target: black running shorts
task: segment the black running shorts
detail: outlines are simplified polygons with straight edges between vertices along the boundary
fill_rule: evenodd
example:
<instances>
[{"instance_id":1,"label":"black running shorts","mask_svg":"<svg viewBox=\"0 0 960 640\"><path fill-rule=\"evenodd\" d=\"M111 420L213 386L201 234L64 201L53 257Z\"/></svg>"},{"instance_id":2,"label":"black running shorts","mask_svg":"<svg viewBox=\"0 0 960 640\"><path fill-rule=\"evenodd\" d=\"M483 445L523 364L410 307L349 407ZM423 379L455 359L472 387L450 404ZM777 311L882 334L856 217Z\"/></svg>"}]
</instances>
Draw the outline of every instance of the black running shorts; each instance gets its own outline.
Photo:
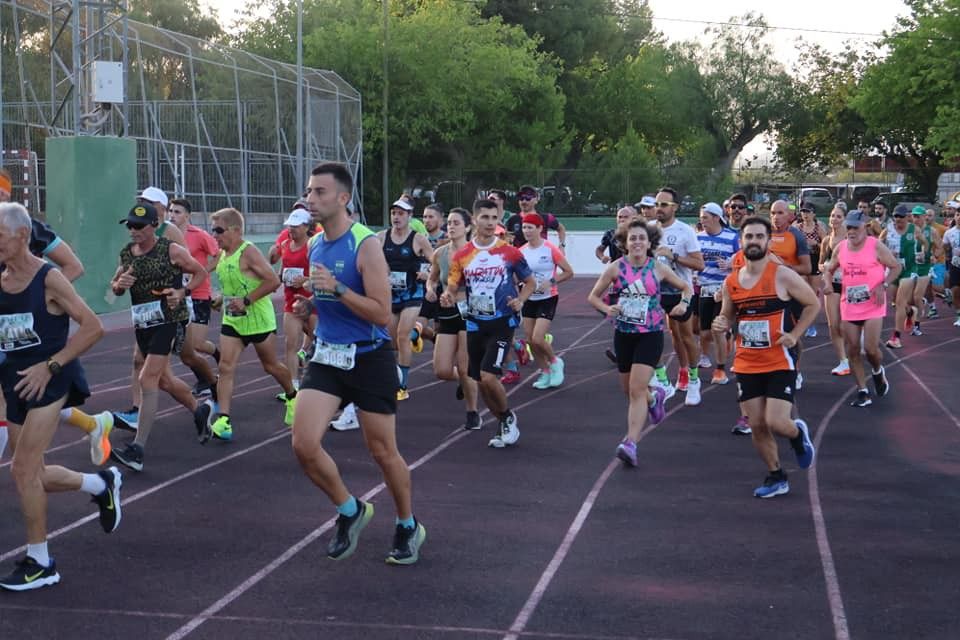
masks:
<instances>
[{"instance_id":1,"label":"black running shorts","mask_svg":"<svg viewBox=\"0 0 960 640\"><path fill-rule=\"evenodd\" d=\"M540 300L527 300L522 307L521 315L524 318L553 320L554 318L558 302L558 296L552 296L552 297Z\"/></svg>"},{"instance_id":2,"label":"black running shorts","mask_svg":"<svg viewBox=\"0 0 960 640\"><path fill-rule=\"evenodd\" d=\"M397 403L396 394L399 387L399 379L395 352L387 342L377 349L356 355L354 368L349 371L326 365L310 362L302 380L300 390L313 389L339 397L341 401L341 408L352 402L362 411L379 414L392 415L396 414Z\"/></svg>"},{"instance_id":3,"label":"black running shorts","mask_svg":"<svg viewBox=\"0 0 960 640\"><path fill-rule=\"evenodd\" d=\"M500 318L495 320L474 322L479 328L475 331L468 331L467 335L468 365L468 375L473 379L479 381L483 371L500 376L502 364L511 345L515 327L510 327L510 318Z\"/></svg>"},{"instance_id":4,"label":"black running shorts","mask_svg":"<svg viewBox=\"0 0 960 640\"><path fill-rule=\"evenodd\" d=\"M789 370L779 370L774 372L754 374L737 373L736 378L738 397L738 402L744 402L759 397L778 399L793 403L794 399L797 372Z\"/></svg>"},{"instance_id":5,"label":"black running shorts","mask_svg":"<svg viewBox=\"0 0 960 640\"><path fill-rule=\"evenodd\" d=\"M136 343L141 354L145 357L148 355L169 355L172 353L180 323L173 323L166 323L143 329L135 329L135 335Z\"/></svg>"},{"instance_id":6,"label":"black running shorts","mask_svg":"<svg viewBox=\"0 0 960 640\"><path fill-rule=\"evenodd\" d=\"M664 348L664 335L662 331L642 333L628 333L615 331L614 338L614 350L616 354L618 371L622 373L629 373L634 364L640 364L655 368L659 362Z\"/></svg>"}]
</instances>

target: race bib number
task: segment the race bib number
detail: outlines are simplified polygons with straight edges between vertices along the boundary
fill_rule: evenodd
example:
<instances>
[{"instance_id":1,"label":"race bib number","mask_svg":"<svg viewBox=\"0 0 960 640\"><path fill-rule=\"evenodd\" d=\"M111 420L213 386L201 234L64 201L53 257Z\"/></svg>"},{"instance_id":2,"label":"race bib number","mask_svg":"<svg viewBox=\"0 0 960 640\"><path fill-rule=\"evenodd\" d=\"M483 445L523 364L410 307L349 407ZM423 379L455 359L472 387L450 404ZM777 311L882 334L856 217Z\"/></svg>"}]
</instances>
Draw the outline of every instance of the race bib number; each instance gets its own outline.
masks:
<instances>
[{"instance_id":1,"label":"race bib number","mask_svg":"<svg viewBox=\"0 0 960 640\"><path fill-rule=\"evenodd\" d=\"M469 314L475 317L484 316L494 316L496 311L494 298L492 294L482 293L471 294L469 298Z\"/></svg>"},{"instance_id":2,"label":"race bib number","mask_svg":"<svg viewBox=\"0 0 960 640\"><path fill-rule=\"evenodd\" d=\"M238 301L242 303L243 297L233 297L223 296L223 307L225 315L232 317L240 317L248 315L245 308L243 311L237 312L233 311L230 304L234 300Z\"/></svg>"},{"instance_id":3,"label":"race bib number","mask_svg":"<svg viewBox=\"0 0 960 640\"><path fill-rule=\"evenodd\" d=\"M922 251L917 251L915 254L915 260L916 264L925 264L925 252L921 250Z\"/></svg>"},{"instance_id":4,"label":"race bib number","mask_svg":"<svg viewBox=\"0 0 960 640\"><path fill-rule=\"evenodd\" d=\"M534 294L543 294L547 292L549 285L549 280L544 278L538 274L534 274L535 283Z\"/></svg>"},{"instance_id":5,"label":"race bib number","mask_svg":"<svg viewBox=\"0 0 960 640\"><path fill-rule=\"evenodd\" d=\"M33 314L27 313L20 314L8 314L0 315L0 351L11 352L41 345L41 340L34 328Z\"/></svg>"},{"instance_id":6,"label":"race bib number","mask_svg":"<svg viewBox=\"0 0 960 640\"><path fill-rule=\"evenodd\" d=\"M770 325L768 320L741 320L738 326L738 330L741 337L741 344L744 348L759 349L767 348L771 347Z\"/></svg>"},{"instance_id":7,"label":"race bib number","mask_svg":"<svg viewBox=\"0 0 960 640\"><path fill-rule=\"evenodd\" d=\"M871 297L871 293L867 284L851 286L846 288L846 301L850 304L862 304L868 302Z\"/></svg>"},{"instance_id":8,"label":"race bib number","mask_svg":"<svg viewBox=\"0 0 960 640\"><path fill-rule=\"evenodd\" d=\"M701 285L700 293L700 297L709 298L713 298L718 291L720 291L722 284L718 283L714 283L716 284Z\"/></svg>"},{"instance_id":9,"label":"race bib number","mask_svg":"<svg viewBox=\"0 0 960 640\"><path fill-rule=\"evenodd\" d=\"M906 258L898 257L897 259L901 267L905 267L906 264L905 259Z\"/></svg>"},{"instance_id":10,"label":"race bib number","mask_svg":"<svg viewBox=\"0 0 960 640\"><path fill-rule=\"evenodd\" d=\"M618 320L625 323L640 325L646 325L650 299L650 296L644 295L638 296L621 296L618 303L621 310Z\"/></svg>"},{"instance_id":11,"label":"race bib number","mask_svg":"<svg viewBox=\"0 0 960 640\"><path fill-rule=\"evenodd\" d=\"M131 306L131 310L132 318L135 329L144 329L166 323L162 309L162 301L158 300Z\"/></svg>"},{"instance_id":12,"label":"race bib number","mask_svg":"<svg viewBox=\"0 0 960 640\"><path fill-rule=\"evenodd\" d=\"M300 267L287 267L282 269L281 277L283 284L288 287L294 286L294 282L298 279L304 277L304 268Z\"/></svg>"},{"instance_id":13,"label":"race bib number","mask_svg":"<svg viewBox=\"0 0 960 640\"><path fill-rule=\"evenodd\" d=\"M316 346L314 354L311 361L318 364L329 366L348 371L353 369L355 365L356 349L356 344L332 344L319 342Z\"/></svg>"},{"instance_id":14,"label":"race bib number","mask_svg":"<svg viewBox=\"0 0 960 640\"><path fill-rule=\"evenodd\" d=\"M463 319L467 319L469 315L469 303L465 300L461 300L456 302L457 309L460 315Z\"/></svg>"},{"instance_id":15,"label":"race bib number","mask_svg":"<svg viewBox=\"0 0 960 640\"><path fill-rule=\"evenodd\" d=\"M430 272L431 268L431 263L427 262L422 262L419 267L419 273L423 275L428 276Z\"/></svg>"},{"instance_id":16,"label":"race bib number","mask_svg":"<svg viewBox=\"0 0 960 640\"><path fill-rule=\"evenodd\" d=\"M185 302L188 310L188 316L189 322L196 322L195 314L194 310L193 301L189 296L185 298Z\"/></svg>"},{"instance_id":17,"label":"race bib number","mask_svg":"<svg viewBox=\"0 0 960 640\"><path fill-rule=\"evenodd\" d=\"M393 289L407 289L407 272L391 271L389 276L390 284Z\"/></svg>"}]
</instances>

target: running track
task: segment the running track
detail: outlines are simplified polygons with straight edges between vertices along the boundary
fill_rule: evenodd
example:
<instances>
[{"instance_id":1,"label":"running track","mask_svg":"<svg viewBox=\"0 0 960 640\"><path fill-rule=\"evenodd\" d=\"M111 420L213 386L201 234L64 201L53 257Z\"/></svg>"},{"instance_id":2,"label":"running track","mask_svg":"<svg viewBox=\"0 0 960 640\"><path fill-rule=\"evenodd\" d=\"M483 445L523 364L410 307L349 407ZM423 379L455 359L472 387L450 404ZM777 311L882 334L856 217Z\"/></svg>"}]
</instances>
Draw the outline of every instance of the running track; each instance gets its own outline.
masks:
<instances>
[{"instance_id":1,"label":"running track","mask_svg":"<svg viewBox=\"0 0 960 640\"><path fill-rule=\"evenodd\" d=\"M429 530L419 565L400 569L383 564L393 531L393 506L357 432L329 433L326 442L353 492L375 502L376 514L353 557L339 564L326 559L324 551L335 512L301 474L292 455L274 385L254 363L240 370L234 409L235 442L196 445L190 417L164 396L142 475L125 471L123 521L117 533L104 536L91 505L80 493L50 496L51 549L63 579L59 586L25 594L0 593L0 638L248 639L261 638L426 639L535 638L663 640L801 638L805 639L954 638L960 636L957 534L960 506L960 404L949 368L960 349L960 332L946 319L924 323L924 338L904 338L905 349L886 355L893 394L864 410L847 407L854 385L826 373L836 363L824 336L807 341L800 411L815 433L819 460L810 472L799 471L785 442L780 449L792 483L790 495L763 502L750 495L765 473L748 439L729 435L735 413L734 386L709 387L699 408L682 407L681 394L669 402L670 417L641 440L641 468L627 471L612 459L624 428L626 404L604 351L612 331L584 301L593 279L577 279L563 289L554 345L566 350L567 381L560 390L532 390L533 369L510 395L522 434L518 447L488 450L492 421L479 432L462 431L463 412L451 384L434 381L425 355L416 356L411 399L400 406L398 439L413 472L416 513ZM87 409L126 409L131 332L113 330L83 360L95 393ZM16 498L4 459L0 511L0 558L5 572L24 551ZM46 460L89 471L87 442L62 426ZM118 431L115 446L130 438Z\"/></svg>"}]
</instances>

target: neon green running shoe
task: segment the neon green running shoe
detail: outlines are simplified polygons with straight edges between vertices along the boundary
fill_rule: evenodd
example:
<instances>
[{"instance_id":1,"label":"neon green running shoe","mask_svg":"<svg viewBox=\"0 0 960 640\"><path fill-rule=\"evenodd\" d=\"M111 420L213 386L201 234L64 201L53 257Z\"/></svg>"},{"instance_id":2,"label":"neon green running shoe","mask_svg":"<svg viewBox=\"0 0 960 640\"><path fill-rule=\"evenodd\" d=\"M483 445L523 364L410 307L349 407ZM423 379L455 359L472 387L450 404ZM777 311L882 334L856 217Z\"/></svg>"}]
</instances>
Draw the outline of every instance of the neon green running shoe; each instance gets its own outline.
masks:
<instances>
[{"instance_id":1,"label":"neon green running shoe","mask_svg":"<svg viewBox=\"0 0 960 640\"><path fill-rule=\"evenodd\" d=\"M232 440L233 432L229 417L221 415L217 419L211 426L210 428L214 436L218 439L226 441Z\"/></svg>"},{"instance_id":2,"label":"neon green running shoe","mask_svg":"<svg viewBox=\"0 0 960 640\"><path fill-rule=\"evenodd\" d=\"M295 415L296 397L293 398L285 399L285 404L286 408L285 412L284 421L285 425L292 426L294 421Z\"/></svg>"}]
</instances>

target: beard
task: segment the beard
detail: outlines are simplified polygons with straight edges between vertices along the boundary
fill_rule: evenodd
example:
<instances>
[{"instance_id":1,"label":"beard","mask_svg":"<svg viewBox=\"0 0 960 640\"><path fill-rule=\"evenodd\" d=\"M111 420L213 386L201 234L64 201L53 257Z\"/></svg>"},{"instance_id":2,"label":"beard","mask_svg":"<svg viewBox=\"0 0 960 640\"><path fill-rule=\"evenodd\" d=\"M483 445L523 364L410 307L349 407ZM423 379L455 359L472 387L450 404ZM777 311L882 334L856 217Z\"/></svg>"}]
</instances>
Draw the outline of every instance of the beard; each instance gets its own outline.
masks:
<instances>
[{"instance_id":1,"label":"beard","mask_svg":"<svg viewBox=\"0 0 960 640\"><path fill-rule=\"evenodd\" d=\"M767 253L765 247L761 247L757 245L749 245L744 248L743 253L745 258L750 261L758 261L763 259Z\"/></svg>"}]
</instances>

